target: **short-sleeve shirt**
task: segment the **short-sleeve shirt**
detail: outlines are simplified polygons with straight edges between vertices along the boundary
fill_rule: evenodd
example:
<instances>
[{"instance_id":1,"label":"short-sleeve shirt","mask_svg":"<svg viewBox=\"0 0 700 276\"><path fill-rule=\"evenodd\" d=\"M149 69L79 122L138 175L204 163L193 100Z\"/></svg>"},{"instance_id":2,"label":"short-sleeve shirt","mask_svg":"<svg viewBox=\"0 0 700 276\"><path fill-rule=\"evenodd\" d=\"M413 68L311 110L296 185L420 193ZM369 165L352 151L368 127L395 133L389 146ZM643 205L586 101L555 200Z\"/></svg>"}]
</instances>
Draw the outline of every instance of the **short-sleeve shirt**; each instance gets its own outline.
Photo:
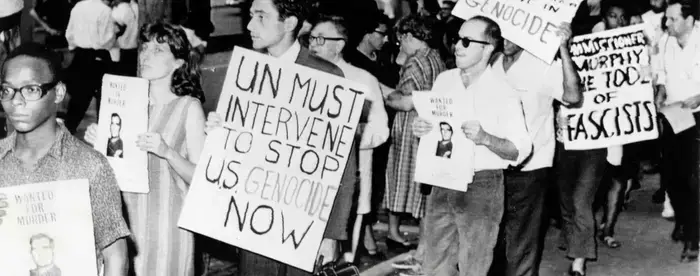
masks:
<instances>
[{"instance_id":1,"label":"short-sleeve shirt","mask_svg":"<svg viewBox=\"0 0 700 276\"><path fill-rule=\"evenodd\" d=\"M0 141L0 184L0 188L15 186L25 184L81 179L88 179L89 183L96 251L99 261L103 249L120 239L129 236L130 232L123 217L122 209L121 196L113 170L104 156L70 134L64 126L60 124L55 139L48 153L40 158L33 169L26 169L24 164L16 155L14 151L17 133L15 132Z\"/></svg>"}]
</instances>

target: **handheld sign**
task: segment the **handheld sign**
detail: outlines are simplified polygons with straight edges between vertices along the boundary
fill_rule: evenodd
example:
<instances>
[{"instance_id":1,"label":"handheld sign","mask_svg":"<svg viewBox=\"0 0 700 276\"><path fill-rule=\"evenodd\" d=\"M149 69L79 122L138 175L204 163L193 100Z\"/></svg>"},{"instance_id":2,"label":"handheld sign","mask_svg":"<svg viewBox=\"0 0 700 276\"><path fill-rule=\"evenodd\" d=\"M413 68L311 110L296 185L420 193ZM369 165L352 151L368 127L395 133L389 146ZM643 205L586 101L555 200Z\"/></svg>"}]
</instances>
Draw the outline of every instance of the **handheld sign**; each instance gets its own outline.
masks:
<instances>
[{"instance_id":1,"label":"handheld sign","mask_svg":"<svg viewBox=\"0 0 700 276\"><path fill-rule=\"evenodd\" d=\"M227 243L307 271L312 271L315 260L353 141L367 89L364 85L302 66L281 61L273 57L237 47L233 51L222 93L216 111L223 119L225 128L209 133L179 220L180 227Z\"/></svg>"},{"instance_id":2,"label":"handheld sign","mask_svg":"<svg viewBox=\"0 0 700 276\"><path fill-rule=\"evenodd\" d=\"M148 107L149 101L148 96L149 82L145 79L112 75L106 74L103 78L101 106L99 116L97 140L94 145L95 149L106 156L115 173L119 187L124 192L149 193L148 170L148 154L136 146L137 136L148 131Z\"/></svg>"},{"instance_id":3,"label":"handheld sign","mask_svg":"<svg viewBox=\"0 0 700 276\"><path fill-rule=\"evenodd\" d=\"M500 27L503 37L513 42L534 55L548 63L551 63L559 48L561 38L556 33L561 23L570 23L582 0L462 0L458 0L451 14L466 20L476 16L485 16L495 21Z\"/></svg>"},{"instance_id":4,"label":"handheld sign","mask_svg":"<svg viewBox=\"0 0 700 276\"><path fill-rule=\"evenodd\" d=\"M575 150L595 149L658 138L658 131L654 98L649 66L649 57L644 35L644 24L631 26L577 37L572 40L571 51L572 57L577 67L584 89L584 101L580 108L562 108L562 115L568 118L568 126L561 126L566 149Z\"/></svg>"},{"instance_id":5,"label":"handheld sign","mask_svg":"<svg viewBox=\"0 0 700 276\"><path fill-rule=\"evenodd\" d=\"M88 180L72 180L46 183L20 185L0 189L0 193L6 194L8 203L7 214L2 219L0 230L0 243L3 247L0 251L0 275L60 275L93 276L98 275L89 187Z\"/></svg>"},{"instance_id":6,"label":"handheld sign","mask_svg":"<svg viewBox=\"0 0 700 276\"><path fill-rule=\"evenodd\" d=\"M421 137L418 148L414 181L454 190L466 192L468 184L472 182L474 173L474 143L463 135L461 128L462 123L468 120L463 112L465 104L460 104L458 98L428 92L414 91L412 96L415 107L420 117L432 121L433 125L432 131Z\"/></svg>"}]
</instances>

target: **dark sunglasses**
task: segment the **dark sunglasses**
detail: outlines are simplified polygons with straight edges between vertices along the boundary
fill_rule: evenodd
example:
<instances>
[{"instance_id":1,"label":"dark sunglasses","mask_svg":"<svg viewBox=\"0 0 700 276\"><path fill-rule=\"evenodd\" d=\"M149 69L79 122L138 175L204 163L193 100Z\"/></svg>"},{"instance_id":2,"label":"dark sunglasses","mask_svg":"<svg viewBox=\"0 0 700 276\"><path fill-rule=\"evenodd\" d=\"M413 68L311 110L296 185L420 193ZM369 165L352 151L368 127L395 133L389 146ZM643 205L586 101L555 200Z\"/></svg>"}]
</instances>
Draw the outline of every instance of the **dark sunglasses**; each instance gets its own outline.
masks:
<instances>
[{"instance_id":1,"label":"dark sunglasses","mask_svg":"<svg viewBox=\"0 0 700 276\"><path fill-rule=\"evenodd\" d=\"M0 101L7 101L12 100L17 92L20 92L25 101L36 101L42 98L53 88L58 84L58 81L54 81L49 83L37 85L33 84L24 86L19 88L15 88L11 87L6 84L2 84L0 87Z\"/></svg>"},{"instance_id":2,"label":"dark sunglasses","mask_svg":"<svg viewBox=\"0 0 700 276\"><path fill-rule=\"evenodd\" d=\"M485 41L473 40L469 38L465 37L459 38L460 37L456 37L454 38L453 39L453 44L457 44L456 43L461 41L461 43L464 48L468 48L471 44L472 43L476 43L486 45L490 44L490 43Z\"/></svg>"}]
</instances>

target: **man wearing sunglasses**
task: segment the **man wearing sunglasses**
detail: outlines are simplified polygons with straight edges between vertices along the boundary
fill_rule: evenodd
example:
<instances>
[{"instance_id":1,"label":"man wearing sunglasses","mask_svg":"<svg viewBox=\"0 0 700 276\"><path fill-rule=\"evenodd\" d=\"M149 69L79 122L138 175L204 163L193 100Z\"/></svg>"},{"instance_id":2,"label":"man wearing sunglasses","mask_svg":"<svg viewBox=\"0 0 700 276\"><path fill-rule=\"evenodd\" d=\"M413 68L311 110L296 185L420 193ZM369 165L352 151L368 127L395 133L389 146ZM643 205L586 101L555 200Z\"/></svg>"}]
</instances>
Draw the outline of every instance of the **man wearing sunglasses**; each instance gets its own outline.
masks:
<instances>
[{"instance_id":1,"label":"man wearing sunglasses","mask_svg":"<svg viewBox=\"0 0 700 276\"><path fill-rule=\"evenodd\" d=\"M29 43L21 46L11 53L1 70L0 101L15 131L0 142L0 188L10 186L70 179L89 179L96 250L98 254L98 262L104 265L105 276L127 275L127 250L126 239L130 234L122 214L121 195L112 169L105 157L70 134L66 127L56 122L56 114L59 104L64 98L66 90L59 73L60 63L53 52L43 46ZM2 219L10 202L5 194L0 193L0 227L2 227Z\"/></svg>"},{"instance_id":2,"label":"man wearing sunglasses","mask_svg":"<svg viewBox=\"0 0 700 276\"><path fill-rule=\"evenodd\" d=\"M559 58L549 64L526 51L516 44L505 39L503 52L495 60L492 66L494 73L503 78L515 89L522 102L528 130L533 142L533 154L521 166L509 168L505 172L506 205L501 231L506 243L498 246L498 253L505 253L505 276L524 276L539 275L539 259L538 254L542 251L539 243L540 227L543 217L544 201L556 146L554 121L553 101L555 100L566 105L577 105L583 98L578 73L569 53L569 41L572 33L569 24L562 23L557 32L561 39L559 50Z\"/></svg>"},{"instance_id":3,"label":"man wearing sunglasses","mask_svg":"<svg viewBox=\"0 0 700 276\"><path fill-rule=\"evenodd\" d=\"M453 154L473 155L474 167L462 168L474 171L473 179L465 179L466 192L434 187L428 200L427 213L424 219L427 226L425 235L427 247L423 267L427 275L436 276L469 275L486 276L490 267L504 209L504 170L510 166L518 166L531 154L532 142L526 128L522 106L513 89L490 67L489 63L502 46L501 30L496 23L486 17L478 16L465 21L459 30L455 48L455 60L457 68L444 72L438 76L431 93L453 96L463 108L467 120L461 124L461 132L453 135L464 135L473 142ZM440 122L432 122L418 117L413 123L414 134L422 137Z\"/></svg>"}]
</instances>

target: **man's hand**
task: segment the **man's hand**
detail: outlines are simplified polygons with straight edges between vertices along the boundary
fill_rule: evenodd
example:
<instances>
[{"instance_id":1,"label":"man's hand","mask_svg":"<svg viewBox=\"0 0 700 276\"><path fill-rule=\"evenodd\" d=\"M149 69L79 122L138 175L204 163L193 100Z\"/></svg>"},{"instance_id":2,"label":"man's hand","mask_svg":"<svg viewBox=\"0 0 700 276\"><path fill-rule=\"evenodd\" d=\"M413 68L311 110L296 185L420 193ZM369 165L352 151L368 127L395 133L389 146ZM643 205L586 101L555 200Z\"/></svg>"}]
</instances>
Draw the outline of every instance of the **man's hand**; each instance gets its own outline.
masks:
<instances>
[{"instance_id":1,"label":"man's hand","mask_svg":"<svg viewBox=\"0 0 700 276\"><path fill-rule=\"evenodd\" d=\"M478 145L484 145L488 144L489 135L482 128L478 121L467 121L462 124L461 128L466 137L471 140Z\"/></svg>"},{"instance_id":2,"label":"man's hand","mask_svg":"<svg viewBox=\"0 0 700 276\"><path fill-rule=\"evenodd\" d=\"M8 206L7 198L5 194L1 193L0 194L0 225L2 224L3 218L4 217L6 216L6 212L5 210Z\"/></svg>"},{"instance_id":3,"label":"man's hand","mask_svg":"<svg viewBox=\"0 0 700 276\"><path fill-rule=\"evenodd\" d=\"M700 106L700 95L696 95L696 96L691 97L683 101L681 107L683 108L690 109L694 109Z\"/></svg>"},{"instance_id":4,"label":"man's hand","mask_svg":"<svg viewBox=\"0 0 700 276\"><path fill-rule=\"evenodd\" d=\"M423 136L427 134L432 130L433 126L430 121L427 120L420 117L417 117L413 120L412 125L412 131L414 135L419 137Z\"/></svg>"},{"instance_id":5,"label":"man's hand","mask_svg":"<svg viewBox=\"0 0 700 276\"><path fill-rule=\"evenodd\" d=\"M219 128L223 127L223 123L221 117L218 113L214 112L210 112L208 115L207 120L205 123L205 133L209 134L212 131L217 128Z\"/></svg>"},{"instance_id":6,"label":"man's hand","mask_svg":"<svg viewBox=\"0 0 700 276\"><path fill-rule=\"evenodd\" d=\"M323 256L322 262L320 265L322 266L333 261L337 260L339 256L338 245L338 241L333 239L324 238L319 249L318 255L316 259L318 260L319 256Z\"/></svg>"},{"instance_id":7,"label":"man's hand","mask_svg":"<svg viewBox=\"0 0 700 276\"><path fill-rule=\"evenodd\" d=\"M654 99L657 110L662 108L663 107L667 97L666 90L664 85L659 85L655 86L655 97Z\"/></svg>"},{"instance_id":8,"label":"man's hand","mask_svg":"<svg viewBox=\"0 0 700 276\"><path fill-rule=\"evenodd\" d=\"M559 27L555 34L560 37L561 40L560 45L560 51L564 51L564 50L568 51L569 43L572 36L572 32L570 23L562 22Z\"/></svg>"}]
</instances>

